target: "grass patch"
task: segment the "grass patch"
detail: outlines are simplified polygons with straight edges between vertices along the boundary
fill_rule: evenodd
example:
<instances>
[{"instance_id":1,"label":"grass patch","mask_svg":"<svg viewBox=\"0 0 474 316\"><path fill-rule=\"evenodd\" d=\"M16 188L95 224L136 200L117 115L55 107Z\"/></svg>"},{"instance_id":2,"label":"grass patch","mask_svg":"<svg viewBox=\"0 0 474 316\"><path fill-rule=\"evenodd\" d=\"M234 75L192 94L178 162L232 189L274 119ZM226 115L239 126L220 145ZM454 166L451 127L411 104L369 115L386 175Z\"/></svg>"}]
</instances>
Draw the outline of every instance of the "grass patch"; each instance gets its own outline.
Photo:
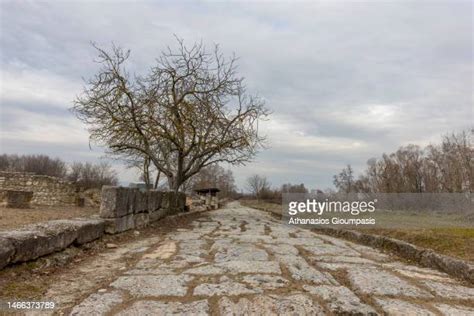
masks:
<instances>
[{"instance_id":1,"label":"grass patch","mask_svg":"<svg viewBox=\"0 0 474 316\"><path fill-rule=\"evenodd\" d=\"M347 229L360 231L366 233L386 236L405 241L411 243L420 247L432 249L438 253L474 262L474 226L472 221L456 215L442 214L409 214L398 212L392 212L378 215L376 220L385 224L380 227L374 228L356 228L354 225ZM245 206L254 208L269 212L273 214L281 215L281 205L279 204L253 200L240 200L241 204Z\"/></svg>"}]
</instances>

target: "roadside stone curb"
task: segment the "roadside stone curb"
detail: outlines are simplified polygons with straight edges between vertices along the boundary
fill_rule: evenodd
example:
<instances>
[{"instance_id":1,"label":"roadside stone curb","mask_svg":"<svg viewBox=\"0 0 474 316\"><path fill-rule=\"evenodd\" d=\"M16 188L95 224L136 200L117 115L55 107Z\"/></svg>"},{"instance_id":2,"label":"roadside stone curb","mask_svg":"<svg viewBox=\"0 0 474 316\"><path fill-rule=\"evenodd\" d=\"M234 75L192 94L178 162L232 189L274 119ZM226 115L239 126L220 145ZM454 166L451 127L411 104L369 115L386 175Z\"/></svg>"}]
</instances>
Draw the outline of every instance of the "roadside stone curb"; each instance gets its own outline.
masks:
<instances>
[{"instance_id":1,"label":"roadside stone curb","mask_svg":"<svg viewBox=\"0 0 474 316\"><path fill-rule=\"evenodd\" d=\"M313 230L327 234L332 236L339 237L377 248L388 250L406 259L408 259L426 267L437 269L450 275L467 281L474 285L474 265L465 261L437 253L432 250L416 246L412 244L392 238L378 235L373 235L350 230L345 230L333 228L313 228Z\"/></svg>"}]
</instances>

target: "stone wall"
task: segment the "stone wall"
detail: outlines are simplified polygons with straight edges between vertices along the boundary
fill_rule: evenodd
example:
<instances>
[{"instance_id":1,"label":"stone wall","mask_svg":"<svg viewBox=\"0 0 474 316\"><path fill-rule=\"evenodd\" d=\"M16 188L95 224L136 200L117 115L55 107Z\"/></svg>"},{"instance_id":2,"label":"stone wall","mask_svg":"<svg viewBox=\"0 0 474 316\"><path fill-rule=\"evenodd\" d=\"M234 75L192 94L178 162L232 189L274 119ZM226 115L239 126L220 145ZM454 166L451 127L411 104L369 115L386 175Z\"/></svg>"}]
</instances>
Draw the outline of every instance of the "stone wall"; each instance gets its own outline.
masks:
<instances>
[{"instance_id":1,"label":"stone wall","mask_svg":"<svg viewBox=\"0 0 474 316\"><path fill-rule=\"evenodd\" d=\"M77 190L75 185L67 181L54 177L39 175L33 173L9 172L0 171L0 191L9 190L32 191L33 193L31 204L52 206L57 205L75 205L77 200L78 195ZM0 194L0 202L3 202L4 198L4 194Z\"/></svg>"},{"instance_id":2,"label":"stone wall","mask_svg":"<svg viewBox=\"0 0 474 316\"><path fill-rule=\"evenodd\" d=\"M106 232L113 234L136 228L140 228L145 226L152 222L167 216L187 211L185 194L180 192L176 196L174 192L168 192L152 190L147 192L143 192L136 188L130 188L110 186L104 186L102 189L101 199L100 216L106 220Z\"/></svg>"},{"instance_id":3,"label":"stone wall","mask_svg":"<svg viewBox=\"0 0 474 316\"><path fill-rule=\"evenodd\" d=\"M15 230L5 231L0 231L0 269L9 264L28 261L66 248L72 245L81 245L102 237L104 233L115 234L128 230L147 226L149 223L170 215L174 215L188 211L185 204L186 198L185 193L180 193L176 196L174 192L151 191L142 193L139 189L108 186L103 186L101 196L101 201L100 217L64 220L56 220L28 225Z\"/></svg>"}]
</instances>

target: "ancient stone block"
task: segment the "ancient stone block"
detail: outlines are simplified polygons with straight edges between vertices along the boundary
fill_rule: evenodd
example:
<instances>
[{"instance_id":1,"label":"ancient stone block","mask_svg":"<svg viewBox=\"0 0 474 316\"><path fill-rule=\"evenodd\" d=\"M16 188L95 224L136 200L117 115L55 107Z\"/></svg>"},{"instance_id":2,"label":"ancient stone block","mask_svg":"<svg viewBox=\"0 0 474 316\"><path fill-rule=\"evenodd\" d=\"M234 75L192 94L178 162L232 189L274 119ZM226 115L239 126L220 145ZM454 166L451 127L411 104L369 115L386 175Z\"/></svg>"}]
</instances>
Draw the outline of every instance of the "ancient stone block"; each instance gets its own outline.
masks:
<instances>
[{"instance_id":1,"label":"ancient stone block","mask_svg":"<svg viewBox=\"0 0 474 316\"><path fill-rule=\"evenodd\" d=\"M110 234L114 234L129 230L135 228L134 214L130 214L125 216L114 218L109 218L105 219L105 232Z\"/></svg>"},{"instance_id":2,"label":"ancient stone block","mask_svg":"<svg viewBox=\"0 0 474 316\"><path fill-rule=\"evenodd\" d=\"M263 291L258 288L249 288L243 284L236 282L230 281L226 281L228 282L216 283L217 284L211 283L204 283L197 286L194 290L193 295L213 296L216 295L236 295L251 294L260 293Z\"/></svg>"},{"instance_id":3,"label":"ancient stone block","mask_svg":"<svg viewBox=\"0 0 474 316\"><path fill-rule=\"evenodd\" d=\"M303 288L310 293L319 297L329 305L329 309L336 315L377 315L376 311L371 307L361 302L361 301L354 293L344 286L330 286L326 285L316 286L312 286L304 285Z\"/></svg>"},{"instance_id":4,"label":"ancient stone block","mask_svg":"<svg viewBox=\"0 0 474 316\"><path fill-rule=\"evenodd\" d=\"M153 222L158 220L166 216L166 215L168 211L167 209L159 209L157 210L149 213L149 222Z\"/></svg>"},{"instance_id":5,"label":"ancient stone block","mask_svg":"<svg viewBox=\"0 0 474 316\"><path fill-rule=\"evenodd\" d=\"M123 311L119 312L117 315L121 316L136 315L182 315L205 316L210 314L209 303L205 300L203 300L186 303L176 302L170 302L156 301L146 300L144 301L138 301L133 304L129 307Z\"/></svg>"},{"instance_id":6,"label":"ancient stone block","mask_svg":"<svg viewBox=\"0 0 474 316\"><path fill-rule=\"evenodd\" d=\"M10 263L15 251L15 249L11 241L5 238L0 237L0 269L1 269Z\"/></svg>"},{"instance_id":7,"label":"ancient stone block","mask_svg":"<svg viewBox=\"0 0 474 316\"><path fill-rule=\"evenodd\" d=\"M148 204L147 209L149 213L156 211L161 208L162 196L162 192L155 190L151 190L147 192L148 196Z\"/></svg>"},{"instance_id":8,"label":"ancient stone block","mask_svg":"<svg viewBox=\"0 0 474 316\"><path fill-rule=\"evenodd\" d=\"M261 295L248 298L240 298L235 302L227 297L224 297L219 300L219 314L224 315L306 315L325 315L323 308L309 297L298 293L299 294L286 295L282 296L276 295Z\"/></svg>"},{"instance_id":9,"label":"ancient stone block","mask_svg":"<svg viewBox=\"0 0 474 316\"><path fill-rule=\"evenodd\" d=\"M153 276L147 275L149 276L123 276L119 278L110 285L113 287L129 291L131 295L136 297L151 296L185 296L187 292L187 283L194 278L188 275L161 275Z\"/></svg>"},{"instance_id":10,"label":"ancient stone block","mask_svg":"<svg viewBox=\"0 0 474 316\"><path fill-rule=\"evenodd\" d=\"M33 192L31 191L10 190L6 190L5 196L6 200L6 207L11 208L30 208L30 200L31 202L33 196Z\"/></svg>"},{"instance_id":11,"label":"ancient stone block","mask_svg":"<svg viewBox=\"0 0 474 316\"><path fill-rule=\"evenodd\" d=\"M148 209L148 194L147 192L137 191L135 194L135 199L134 210L133 208L134 213L139 213L146 212Z\"/></svg>"},{"instance_id":12,"label":"ancient stone block","mask_svg":"<svg viewBox=\"0 0 474 316\"><path fill-rule=\"evenodd\" d=\"M77 244L82 244L90 242L103 236L105 231L105 221L98 219L90 219L88 220L74 220L75 224L77 228L77 238L75 242Z\"/></svg>"},{"instance_id":13,"label":"ancient stone block","mask_svg":"<svg viewBox=\"0 0 474 316\"><path fill-rule=\"evenodd\" d=\"M121 217L134 212L134 209L136 200L136 196L138 189L127 188L110 186L104 186L102 189L102 197L100 209L100 216L104 218L108 218Z\"/></svg>"},{"instance_id":14,"label":"ancient stone block","mask_svg":"<svg viewBox=\"0 0 474 316\"><path fill-rule=\"evenodd\" d=\"M83 301L78 305L74 307L70 314L71 315L78 316L82 315L86 316L93 315L103 315L112 310L115 305L122 303L123 299L122 294L117 291L106 293L96 293L92 294Z\"/></svg>"},{"instance_id":15,"label":"ancient stone block","mask_svg":"<svg viewBox=\"0 0 474 316\"><path fill-rule=\"evenodd\" d=\"M140 213L134 215L134 224L135 228L141 228L146 227L149 223L149 214L147 213Z\"/></svg>"},{"instance_id":16,"label":"ancient stone block","mask_svg":"<svg viewBox=\"0 0 474 316\"><path fill-rule=\"evenodd\" d=\"M12 243L15 248L15 253L11 262L21 262L31 260L50 253L64 249L68 246L77 238L77 234L74 230L68 229L59 229L58 227L52 226L46 232L41 228L30 227L28 230L18 230L0 233L0 238L2 237L7 239Z\"/></svg>"}]
</instances>

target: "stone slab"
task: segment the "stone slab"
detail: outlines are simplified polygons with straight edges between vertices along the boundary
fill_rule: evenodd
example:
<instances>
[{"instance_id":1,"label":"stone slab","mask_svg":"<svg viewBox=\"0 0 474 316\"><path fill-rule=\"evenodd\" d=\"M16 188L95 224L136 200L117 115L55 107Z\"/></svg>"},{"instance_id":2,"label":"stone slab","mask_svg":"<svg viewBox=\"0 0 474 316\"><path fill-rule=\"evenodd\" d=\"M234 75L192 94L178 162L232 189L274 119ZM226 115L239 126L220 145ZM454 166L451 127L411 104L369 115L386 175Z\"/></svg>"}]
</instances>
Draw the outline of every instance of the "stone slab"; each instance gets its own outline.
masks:
<instances>
[{"instance_id":1,"label":"stone slab","mask_svg":"<svg viewBox=\"0 0 474 316\"><path fill-rule=\"evenodd\" d=\"M219 283L206 283L198 285L193 291L193 295L197 296L201 295L206 296L214 296L231 295L229 296L248 294L253 294L263 292L257 288L252 288L241 283L230 281Z\"/></svg>"},{"instance_id":2,"label":"stone slab","mask_svg":"<svg viewBox=\"0 0 474 316\"><path fill-rule=\"evenodd\" d=\"M101 293L96 293L92 294L79 304L75 306L72 310L70 314L72 316L99 316L104 315L109 312L118 304L123 303L123 295L117 291Z\"/></svg>"},{"instance_id":3,"label":"stone slab","mask_svg":"<svg viewBox=\"0 0 474 316\"><path fill-rule=\"evenodd\" d=\"M14 246L10 240L9 239L0 237L0 269L1 269L10 263L15 252L15 250Z\"/></svg>"},{"instance_id":4,"label":"stone slab","mask_svg":"<svg viewBox=\"0 0 474 316\"><path fill-rule=\"evenodd\" d=\"M145 276L139 275L135 276L122 276L112 283L111 286L120 289L129 291L132 296L139 297L144 297L153 296L157 297L164 296L185 296L187 292L187 283L194 278L188 275L149 275Z\"/></svg>"},{"instance_id":5,"label":"stone slab","mask_svg":"<svg viewBox=\"0 0 474 316\"><path fill-rule=\"evenodd\" d=\"M339 315L377 315L377 312L370 306L364 303L350 290L346 287L342 286L329 286L325 285L317 286L312 286L304 285L303 289L325 301L332 313Z\"/></svg>"},{"instance_id":6,"label":"stone slab","mask_svg":"<svg viewBox=\"0 0 474 316\"><path fill-rule=\"evenodd\" d=\"M435 316L436 314L420 305L398 299L393 299L385 298L383 299L379 298L375 298L375 302L382 308L387 315L398 315L402 316L402 315L425 316Z\"/></svg>"},{"instance_id":7,"label":"stone slab","mask_svg":"<svg viewBox=\"0 0 474 316\"><path fill-rule=\"evenodd\" d=\"M420 298L432 298L433 296L425 290L415 286L389 272L365 266L354 268L347 270L349 280L353 287L361 291L362 293L372 295L383 295L404 296Z\"/></svg>"},{"instance_id":8,"label":"stone slab","mask_svg":"<svg viewBox=\"0 0 474 316\"><path fill-rule=\"evenodd\" d=\"M302 294L292 294L283 296L273 295L260 295L250 298L242 298L235 302L226 297L221 298L218 303L219 305L219 313L222 315L232 315L236 316L253 315L325 315L323 308L309 297Z\"/></svg>"},{"instance_id":9,"label":"stone slab","mask_svg":"<svg viewBox=\"0 0 474 316\"><path fill-rule=\"evenodd\" d=\"M153 301L146 300L142 301L138 301L134 303L129 307L115 315L127 316L132 315L174 315L197 316L206 316L210 314L210 310L208 302L206 300L202 300L186 303L177 302L173 302Z\"/></svg>"}]
</instances>

